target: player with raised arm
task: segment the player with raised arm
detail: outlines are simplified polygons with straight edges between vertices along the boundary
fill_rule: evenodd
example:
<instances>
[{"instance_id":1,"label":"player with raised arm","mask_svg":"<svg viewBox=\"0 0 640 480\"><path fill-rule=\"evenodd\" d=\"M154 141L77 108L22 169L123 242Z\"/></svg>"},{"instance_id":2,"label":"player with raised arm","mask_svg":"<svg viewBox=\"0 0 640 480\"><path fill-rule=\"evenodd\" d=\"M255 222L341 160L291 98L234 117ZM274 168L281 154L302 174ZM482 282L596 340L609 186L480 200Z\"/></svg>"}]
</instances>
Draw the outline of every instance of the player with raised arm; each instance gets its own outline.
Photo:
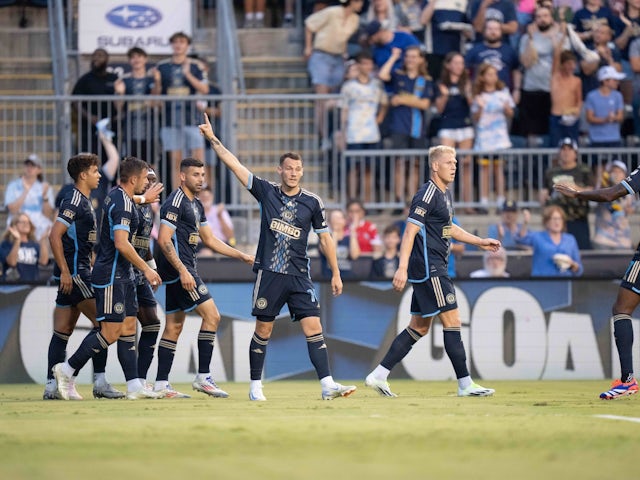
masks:
<instances>
[{"instance_id":1,"label":"player with raised arm","mask_svg":"<svg viewBox=\"0 0 640 480\"><path fill-rule=\"evenodd\" d=\"M92 274L92 284L96 298L97 319L100 324L100 330L87 336L76 351L66 362L56 364L52 369L57 382L58 392L63 399L68 400L70 381L74 371L81 369L91 357L107 349L110 344L118 341L118 357L127 382L127 399L158 398L159 395L146 388L138 378L135 342L137 305L134 280L133 266L142 271L153 287L161 284L160 276L137 254L131 242L138 226L138 216L134 203L134 195L144 192L148 182L147 175L148 167L145 161L132 157L124 159L120 167L120 184L110 192L105 200L102 225L96 260Z\"/></svg>"},{"instance_id":2,"label":"player with raised arm","mask_svg":"<svg viewBox=\"0 0 640 480\"><path fill-rule=\"evenodd\" d=\"M67 170L74 182L59 205L58 215L49 235L51 247L55 262L54 269L54 277L59 283L54 314L54 331L48 348L48 374L43 399L59 399L56 382L53 376L52 367L58 363L65 361L67 341L74 330L81 312L94 324L95 330L100 331L96 319L96 304L91 282L92 252L97 239L97 227L96 216L90 198L91 192L98 187L101 177L98 166L99 160L96 154L84 153L70 158L67 164ZM124 393L117 390L106 381L105 368L107 360L107 349L93 357L94 371L93 397L115 399L125 397ZM69 398L73 400L82 400L81 396L75 389L75 374L71 379L69 387Z\"/></svg>"},{"instance_id":3,"label":"player with raised arm","mask_svg":"<svg viewBox=\"0 0 640 480\"><path fill-rule=\"evenodd\" d=\"M252 264L254 257L233 248L216 237L207 223L204 208L197 195L202 189L205 181L204 162L194 158L184 158L180 165L180 176L181 186L172 192L162 205L160 214L161 222L158 238L161 254L158 258L158 269L166 284L166 325L158 347L158 369L154 390L169 398L185 398L185 394L173 390L168 380L179 336L182 331L187 312L196 311L202 320L197 342L198 348L198 373L192 384L193 389L214 397L227 398L228 394L217 386L210 373L210 367L220 315L207 287L198 275L196 267L196 250L200 241L214 252Z\"/></svg>"},{"instance_id":4,"label":"player with raised arm","mask_svg":"<svg viewBox=\"0 0 640 480\"><path fill-rule=\"evenodd\" d=\"M607 400L619 398L637 393L639 389L638 382L634 377L633 366L633 347L634 335L631 317L640 302L640 246L639 244L630 263L623 276L618 291L617 297L613 305L611 321L613 326L613 332L620 362L621 377L613 381L609 390L600 394L600 399ZM555 190L565 196L582 200L600 202L611 202L629 194L634 195L640 192L640 169L636 168L628 177L617 184L606 188L586 190L581 191L574 185L559 183L553 186Z\"/></svg>"},{"instance_id":5,"label":"player with raised arm","mask_svg":"<svg viewBox=\"0 0 640 480\"><path fill-rule=\"evenodd\" d=\"M405 231L401 242L399 265L393 280L394 289L401 292L409 281L412 285L411 319L407 328L396 336L381 363L366 377L365 384L383 396L397 397L390 389L387 379L390 372L409 352L415 343L428 333L435 317L439 316L443 326L445 351L453 366L458 382L458 396L488 396L494 394L494 389L482 387L471 379L466 363L466 353L461 337L461 321L454 286L448 274L448 263L452 238L460 242L475 245L483 250L496 251L501 247L500 241L490 238L481 238L466 231L452 221L454 214L451 192L448 187L455 179L457 164L455 148L446 146L437 146L429 149L430 179L421 187L413 198Z\"/></svg>"},{"instance_id":6,"label":"player with raised arm","mask_svg":"<svg viewBox=\"0 0 640 480\"><path fill-rule=\"evenodd\" d=\"M318 235L320 246L329 264L332 273L331 288L335 296L342 294L342 281L340 276L334 243L326 223L323 201L316 195L300 187L300 183L303 173L303 160L297 153L286 153L281 156L277 171L281 179L281 184L270 182L253 175L215 136L208 118L205 113L205 123L199 126L201 133L210 142L219 158L261 204L261 230L254 268L257 278L254 290L252 315L256 316L256 326L249 350L251 381L249 395L250 400L266 401L261 380L268 342L273 330L274 321L286 302L293 320L299 322L306 338L309 356L322 386L322 399L327 400L349 396L356 390L356 386L344 386L334 381L330 372L327 348L324 340L318 299L310 275L310 261L307 255L308 236L312 227Z\"/></svg>"}]
</instances>

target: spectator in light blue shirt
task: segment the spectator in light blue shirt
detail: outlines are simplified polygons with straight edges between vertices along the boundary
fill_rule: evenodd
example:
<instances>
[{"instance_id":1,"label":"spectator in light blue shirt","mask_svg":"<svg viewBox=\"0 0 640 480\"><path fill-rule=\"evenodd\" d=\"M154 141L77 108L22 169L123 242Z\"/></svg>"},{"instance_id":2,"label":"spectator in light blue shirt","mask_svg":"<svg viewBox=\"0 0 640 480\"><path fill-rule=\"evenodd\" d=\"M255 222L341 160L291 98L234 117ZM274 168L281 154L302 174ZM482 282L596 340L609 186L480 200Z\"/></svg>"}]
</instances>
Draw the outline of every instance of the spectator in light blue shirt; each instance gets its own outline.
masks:
<instances>
[{"instance_id":1,"label":"spectator in light blue shirt","mask_svg":"<svg viewBox=\"0 0 640 480\"><path fill-rule=\"evenodd\" d=\"M611 66L603 66L598 71L598 78L600 86L588 93L585 102L586 117L588 124L588 133L591 146L597 148L618 147L622 146L622 139L620 129L621 124L624 119L624 103L622 95L617 89L621 79L625 78L624 74L617 71Z\"/></svg>"},{"instance_id":2,"label":"spectator in light blue shirt","mask_svg":"<svg viewBox=\"0 0 640 480\"><path fill-rule=\"evenodd\" d=\"M565 232L565 212L558 206L553 205L545 208L543 212L543 220L544 230L533 232L528 231L528 224L530 220L530 214L528 210L523 211L523 224L519 233L516 237L516 242L533 247L532 270L531 277L574 277L583 275L583 268L577 243L574 236Z\"/></svg>"}]
</instances>

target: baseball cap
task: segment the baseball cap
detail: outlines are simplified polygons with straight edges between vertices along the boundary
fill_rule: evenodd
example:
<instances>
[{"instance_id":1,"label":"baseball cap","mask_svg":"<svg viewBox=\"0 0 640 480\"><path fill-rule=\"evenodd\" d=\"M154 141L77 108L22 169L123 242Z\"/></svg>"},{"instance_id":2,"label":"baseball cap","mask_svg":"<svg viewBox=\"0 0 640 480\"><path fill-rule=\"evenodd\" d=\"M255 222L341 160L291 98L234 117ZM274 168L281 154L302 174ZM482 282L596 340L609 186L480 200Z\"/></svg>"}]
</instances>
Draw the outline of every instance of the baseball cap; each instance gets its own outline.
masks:
<instances>
[{"instance_id":1,"label":"baseball cap","mask_svg":"<svg viewBox=\"0 0 640 480\"><path fill-rule=\"evenodd\" d=\"M608 79L612 79L621 80L625 78L625 74L617 71L614 67L608 65L601 67L598 71L598 81L603 81Z\"/></svg>"},{"instance_id":2,"label":"baseball cap","mask_svg":"<svg viewBox=\"0 0 640 480\"><path fill-rule=\"evenodd\" d=\"M36 166L41 167L42 167L42 163L38 156L35 154L30 154L24 161L25 165L27 163L31 163Z\"/></svg>"},{"instance_id":3,"label":"baseball cap","mask_svg":"<svg viewBox=\"0 0 640 480\"><path fill-rule=\"evenodd\" d=\"M381 23L377 20L372 20L368 25L367 23L366 30L367 36L371 37L380 31L382 27Z\"/></svg>"},{"instance_id":4,"label":"baseball cap","mask_svg":"<svg viewBox=\"0 0 640 480\"><path fill-rule=\"evenodd\" d=\"M501 210L503 212L517 212L518 210L517 204L516 201L510 200L506 200L503 204Z\"/></svg>"},{"instance_id":5,"label":"baseball cap","mask_svg":"<svg viewBox=\"0 0 640 480\"><path fill-rule=\"evenodd\" d=\"M611 168L617 167L621 169L626 175L628 171L626 164L622 161L618 159L613 159L612 161L607 164L606 170L609 172L613 169Z\"/></svg>"},{"instance_id":6,"label":"baseball cap","mask_svg":"<svg viewBox=\"0 0 640 480\"><path fill-rule=\"evenodd\" d=\"M564 147L565 146L569 146L573 148L576 152L578 150L578 146L576 142L576 141L569 137L564 137L560 142L558 146L560 148Z\"/></svg>"}]
</instances>

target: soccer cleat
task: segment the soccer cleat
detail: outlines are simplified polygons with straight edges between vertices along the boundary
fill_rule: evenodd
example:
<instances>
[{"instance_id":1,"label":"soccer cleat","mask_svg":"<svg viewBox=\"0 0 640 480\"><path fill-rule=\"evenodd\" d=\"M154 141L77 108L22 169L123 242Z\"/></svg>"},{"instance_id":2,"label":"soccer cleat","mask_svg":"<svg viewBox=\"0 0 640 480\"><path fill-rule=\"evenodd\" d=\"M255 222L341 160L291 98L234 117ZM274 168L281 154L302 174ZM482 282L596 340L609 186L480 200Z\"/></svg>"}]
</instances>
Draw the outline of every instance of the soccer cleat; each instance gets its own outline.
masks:
<instances>
[{"instance_id":1,"label":"soccer cleat","mask_svg":"<svg viewBox=\"0 0 640 480\"><path fill-rule=\"evenodd\" d=\"M397 395L391 391L389 383L385 380L381 380L374 377L373 374L369 374L365 380L365 386L370 387L376 391L379 395L389 397L397 397Z\"/></svg>"},{"instance_id":2,"label":"soccer cleat","mask_svg":"<svg viewBox=\"0 0 640 480\"><path fill-rule=\"evenodd\" d=\"M69 394L69 388L71 380L71 377L67 376L62 369L63 365L62 363L58 363L52 367L52 372L56 381L57 385L57 391L61 399L68 400L70 399Z\"/></svg>"},{"instance_id":3,"label":"soccer cleat","mask_svg":"<svg viewBox=\"0 0 640 480\"><path fill-rule=\"evenodd\" d=\"M93 389L93 397L97 399L99 398L116 399L120 399L125 397L125 393L120 391L115 388L109 383L95 383Z\"/></svg>"},{"instance_id":4,"label":"soccer cleat","mask_svg":"<svg viewBox=\"0 0 640 480\"><path fill-rule=\"evenodd\" d=\"M473 382L470 385L463 389L458 387L458 396L463 397L478 397L491 396L495 393L495 389L487 388L483 387Z\"/></svg>"},{"instance_id":5,"label":"soccer cleat","mask_svg":"<svg viewBox=\"0 0 640 480\"><path fill-rule=\"evenodd\" d=\"M76 388L75 383L75 377L71 377L69 384L69 400L77 400L75 401L83 400L83 398L79 393Z\"/></svg>"},{"instance_id":6,"label":"soccer cleat","mask_svg":"<svg viewBox=\"0 0 640 480\"><path fill-rule=\"evenodd\" d=\"M143 387L138 390L134 391L127 391L126 398L130 400L147 399L155 399L162 398L160 394L152 390L145 387Z\"/></svg>"},{"instance_id":7,"label":"soccer cleat","mask_svg":"<svg viewBox=\"0 0 640 480\"><path fill-rule=\"evenodd\" d=\"M264 395L263 393L262 386L258 388L250 389L249 394L249 400L252 401L267 401L267 399Z\"/></svg>"},{"instance_id":8,"label":"soccer cleat","mask_svg":"<svg viewBox=\"0 0 640 480\"><path fill-rule=\"evenodd\" d=\"M356 391L357 387L353 385L347 386L342 385L338 383L335 383L335 386L330 388L322 388L322 400L332 400L339 397L348 397Z\"/></svg>"},{"instance_id":9,"label":"soccer cleat","mask_svg":"<svg viewBox=\"0 0 640 480\"><path fill-rule=\"evenodd\" d=\"M637 380L634 377L630 382L624 383L619 379L614 380L611 385L611 389L607 391L600 394L600 399L606 400L610 400L620 398L624 396L628 396L634 394L638 392L639 388Z\"/></svg>"},{"instance_id":10,"label":"soccer cleat","mask_svg":"<svg viewBox=\"0 0 640 480\"><path fill-rule=\"evenodd\" d=\"M177 391L169 384L167 384L166 387L160 390L153 390L161 396L158 398L165 398L170 399L177 398L181 399L186 398L191 398L191 396Z\"/></svg>"},{"instance_id":11,"label":"soccer cleat","mask_svg":"<svg viewBox=\"0 0 640 480\"><path fill-rule=\"evenodd\" d=\"M61 398L57 390L57 384L55 379L48 379L45 385L43 396L43 400L60 400Z\"/></svg>"},{"instance_id":12,"label":"soccer cleat","mask_svg":"<svg viewBox=\"0 0 640 480\"><path fill-rule=\"evenodd\" d=\"M196 378L192 384L193 389L195 390L216 398L228 398L229 394L218 387L212 378L213 377L209 376L203 379Z\"/></svg>"}]
</instances>

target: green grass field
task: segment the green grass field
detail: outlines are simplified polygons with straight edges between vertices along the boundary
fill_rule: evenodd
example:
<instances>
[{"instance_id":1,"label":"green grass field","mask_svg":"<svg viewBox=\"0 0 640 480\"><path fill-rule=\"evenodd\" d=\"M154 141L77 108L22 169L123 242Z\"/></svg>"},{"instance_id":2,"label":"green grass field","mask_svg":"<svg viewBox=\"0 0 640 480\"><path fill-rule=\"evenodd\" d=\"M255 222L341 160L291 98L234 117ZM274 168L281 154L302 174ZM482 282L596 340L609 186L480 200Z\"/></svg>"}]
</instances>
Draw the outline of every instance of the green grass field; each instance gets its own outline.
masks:
<instances>
[{"instance_id":1,"label":"green grass field","mask_svg":"<svg viewBox=\"0 0 640 480\"><path fill-rule=\"evenodd\" d=\"M211 399L195 392L192 399L130 401L87 399L81 402L41 401L41 385L0 385L0 478L5 479L223 478L296 479L446 478L541 479L599 479L611 476L635 477L633 463L640 449L640 398L630 397L615 401L600 401L596 395L607 387L607 382L482 382L498 390L494 398L456 398L453 382L420 382L403 380L391 383L399 398L382 398L358 382L359 390L349 398L321 402L318 382L275 382L264 385L269 402L248 402L246 384L224 384L230 399ZM80 386L79 392L90 398L90 386ZM176 385L180 391L189 392L189 385ZM597 415L610 415L623 418L602 418Z\"/></svg>"}]
</instances>

